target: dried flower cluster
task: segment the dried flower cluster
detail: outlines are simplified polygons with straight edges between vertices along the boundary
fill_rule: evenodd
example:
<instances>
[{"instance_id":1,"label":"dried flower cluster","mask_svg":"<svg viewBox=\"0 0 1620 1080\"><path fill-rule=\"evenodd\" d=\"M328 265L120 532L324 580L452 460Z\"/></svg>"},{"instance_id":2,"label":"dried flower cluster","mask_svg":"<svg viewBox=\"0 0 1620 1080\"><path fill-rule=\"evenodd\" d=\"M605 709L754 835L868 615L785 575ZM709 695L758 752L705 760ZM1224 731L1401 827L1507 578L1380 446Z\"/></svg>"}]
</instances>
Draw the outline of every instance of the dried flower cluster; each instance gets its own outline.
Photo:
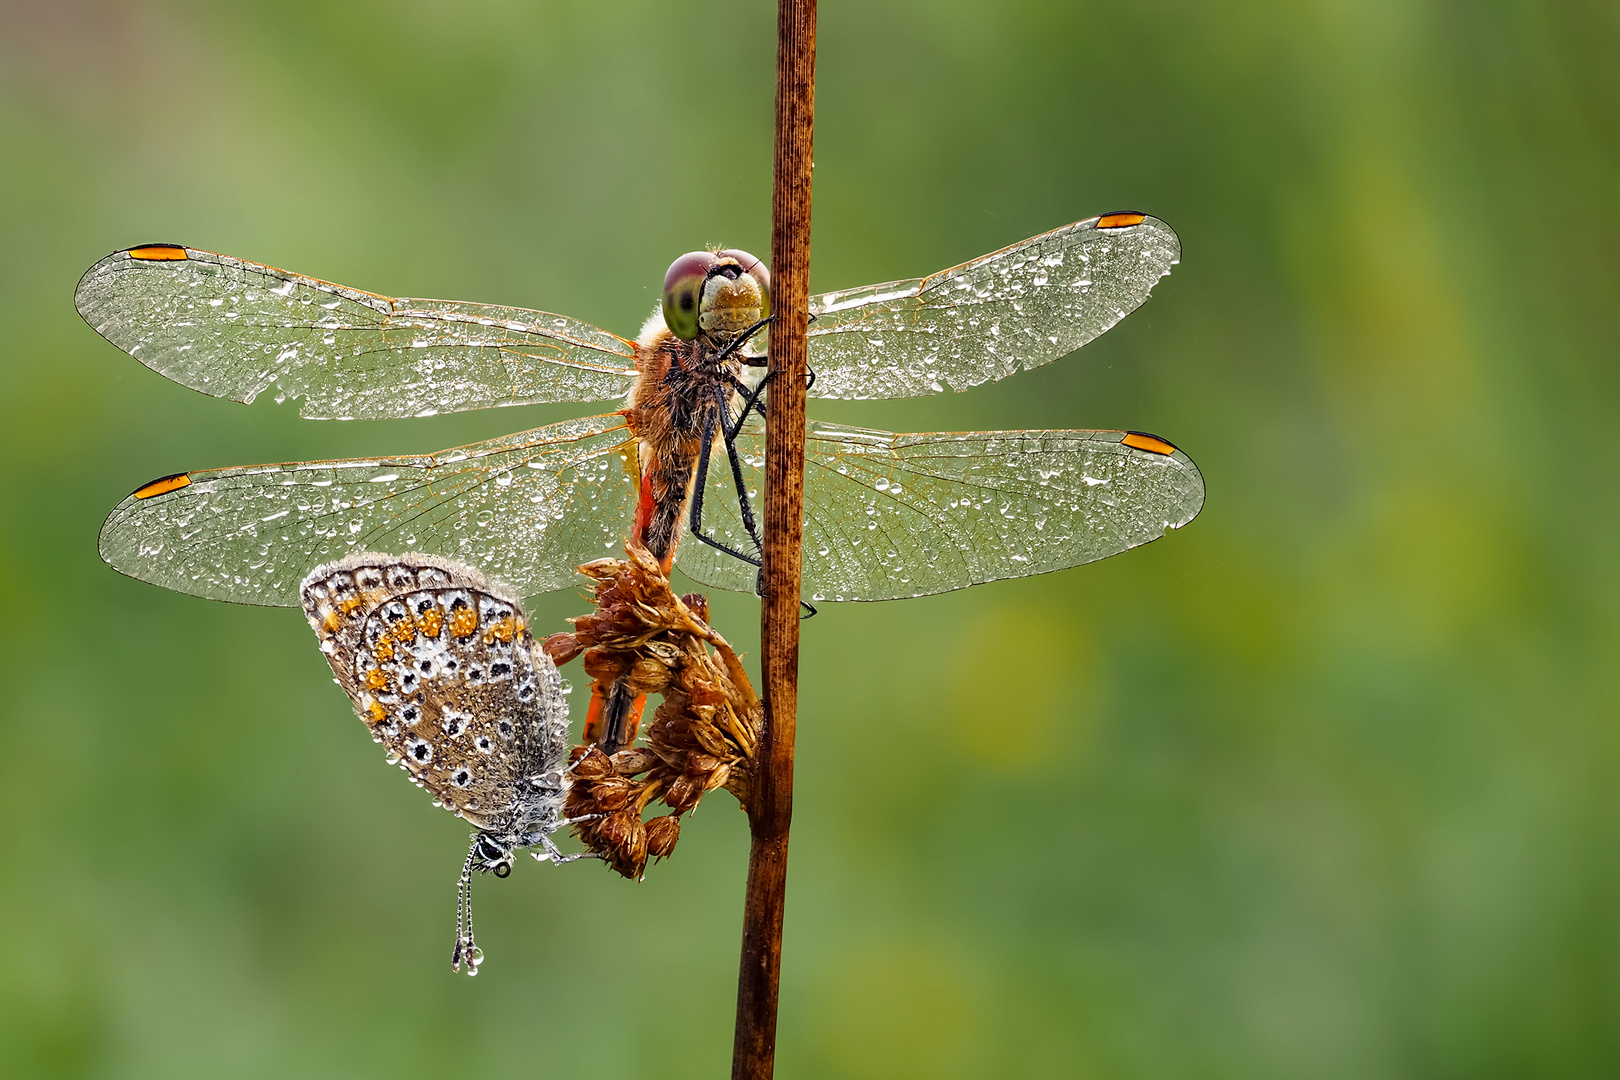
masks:
<instances>
[{"instance_id":1,"label":"dried flower cluster","mask_svg":"<svg viewBox=\"0 0 1620 1080\"><path fill-rule=\"evenodd\" d=\"M584 844L625 877L640 877L648 859L668 856L678 840L681 815L695 808L705 793L724 786L747 808L751 765L763 718L763 708L731 646L706 623L707 601L701 596L676 597L654 558L643 548L629 546L626 561L605 558L579 568L596 582L593 613L572 619L574 632L551 635L544 649L560 666L580 655L598 694L622 678L636 695L657 694L663 697L641 745L608 756L592 744L573 750L573 783L565 810L570 818L592 817L574 827ZM644 821L645 810L656 801L671 813Z\"/></svg>"}]
</instances>

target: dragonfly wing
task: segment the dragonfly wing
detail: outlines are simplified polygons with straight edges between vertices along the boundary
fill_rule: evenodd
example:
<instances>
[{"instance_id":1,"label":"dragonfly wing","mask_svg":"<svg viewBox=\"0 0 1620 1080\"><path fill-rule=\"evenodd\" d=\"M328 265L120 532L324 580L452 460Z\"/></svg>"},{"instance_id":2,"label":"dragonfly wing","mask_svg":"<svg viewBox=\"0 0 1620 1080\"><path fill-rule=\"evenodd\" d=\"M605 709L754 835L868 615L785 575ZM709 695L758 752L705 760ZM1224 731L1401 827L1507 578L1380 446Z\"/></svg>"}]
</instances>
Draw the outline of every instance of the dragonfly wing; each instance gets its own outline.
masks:
<instances>
[{"instance_id":1,"label":"dragonfly wing","mask_svg":"<svg viewBox=\"0 0 1620 1080\"><path fill-rule=\"evenodd\" d=\"M809 363L817 375L811 396L826 398L894 398L924 396L949 389L958 391L1052 362L1096 338L1145 301L1154 285L1180 260L1180 243L1174 231L1160 219L1134 213L1105 215L1060 228L929 277L823 294L810 300Z\"/></svg>"},{"instance_id":2,"label":"dragonfly wing","mask_svg":"<svg viewBox=\"0 0 1620 1080\"><path fill-rule=\"evenodd\" d=\"M880 600L933 594L1000 579L1032 575L1098 560L1150 541L1193 520L1203 505L1204 487L1200 472L1187 455L1157 437L1117 431L1055 430L901 434L812 422L808 431L805 469L804 592L809 600ZM680 549L680 565L694 578L716 587L749 591L754 587L754 569L688 540ZM744 536L729 475L710 470L704 524L722 539ZM749 486L762 489L762 435L751 430L738 438Z\"/></svg>"},{"instance_id":3,"label":"dragonfly wing","mask_svg":"<svg viewBox=\"0 0 1620 1080\"><path fill-rule=\"evenodd\" d=\"M86 321L110 342L168 378L209 395L247 403L274 385L277 399L301 398L303 416L324 419L407 417L512 404L606 400L624 395L633 372L634 344L576 319L540 312L467 303L385 297L213 253L171 245L150 245L111 254L87 271L76 289L75 304Z\"/></svg>"},{"instance_id":4,"label":"dragonfly wing","mask_svg":"<svg viewBox=\"0 0 1620 1080\"><path fill-rule=\"evenodd\" d=\"M122 573L175 590L214 599L264 605L297 606L299 583L312 567L354 551L421 552L452 557L473 565L525 596L579 584L575 565L612 554L621 546L636 498L636 444L619 415L577 419L431 455L252 466L192 472L147 484L116 506L101 529L101 557Z\"/></svg>"}]
</instances>

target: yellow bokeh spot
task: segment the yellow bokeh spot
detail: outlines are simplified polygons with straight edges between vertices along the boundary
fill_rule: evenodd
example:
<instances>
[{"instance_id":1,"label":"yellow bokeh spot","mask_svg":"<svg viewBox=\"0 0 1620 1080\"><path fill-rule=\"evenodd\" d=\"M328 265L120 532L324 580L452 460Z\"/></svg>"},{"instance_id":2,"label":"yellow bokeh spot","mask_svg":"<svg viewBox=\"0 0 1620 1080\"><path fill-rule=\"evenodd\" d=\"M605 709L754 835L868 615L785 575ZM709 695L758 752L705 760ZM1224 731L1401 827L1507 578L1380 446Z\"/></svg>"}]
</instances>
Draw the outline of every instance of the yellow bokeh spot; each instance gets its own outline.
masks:
<instances>
[{"instance_id":1,"label":"yellow bokeh spot","mask_svg":"<svg viewBox=\"0 0 1620 1080\"><path fill-rule=\"evenodd\" d=\"M1089 743L1097 712L1099 687L1091 642L1079 619L1047 607L1010 606L981 612L968 631L961 635L940 686L941 706L957 748L993 768L1014 772L1029 769L1032 762L1071 768Z\"/></svg>"}]
</instances>

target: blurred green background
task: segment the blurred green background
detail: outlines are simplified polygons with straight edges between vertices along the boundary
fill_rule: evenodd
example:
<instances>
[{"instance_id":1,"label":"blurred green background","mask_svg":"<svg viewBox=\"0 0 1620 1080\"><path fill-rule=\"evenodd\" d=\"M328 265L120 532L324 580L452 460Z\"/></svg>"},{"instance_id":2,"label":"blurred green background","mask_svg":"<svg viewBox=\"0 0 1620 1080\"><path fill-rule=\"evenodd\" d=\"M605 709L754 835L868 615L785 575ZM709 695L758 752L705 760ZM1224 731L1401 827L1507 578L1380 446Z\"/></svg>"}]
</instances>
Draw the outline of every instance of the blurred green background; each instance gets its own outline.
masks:
<instances>
[{"instance_id":1,"label":"blurred green background","mask_svg":"<svg viewBox=\"0 0 1620 1080\"><path fill-rule=\"evenodd\" d=\"M1196 458L1210 487L1202 517L1159 543L1091 567L914 602L830 607L805 627L797 799L782 998L781 1077L1610 1077L1620 1074L1620 668L1616 426L1620 381L1620 10L1611 0L996 4L871 0L821 10L813 287L821 290L926 273L1099 211L1142 208L1178 228L1185 260L1144 308L1078 356L991 387L917 402L816 405L816 416L895 429L1125 427L1162 433ZM406 422L312 423L267 400L241 408L172 385L102 342L71 309L78 274L111 249L176 240L387 293L539 306L633 334L674 255L715 240L768 253L775 8L765 2L7 3L0 30L0 446L8 489L0 513L0 1072L43 1077L720 1076L727 1072L747 831L727 796L705 803L673 859L632 885L593 865L527 868L477 889L483 977L450 974L453 892L467 831L387 766L335 687L299 614L203 602L119 577L94 552L105 510L151 476L211 465L437 449L582 412L548 406ZM717 625L752 651L758 608L748 597L717 597ZM585 605L568 592L535 601L536 623L553 627Z\"/></svg>"}]
</instances>

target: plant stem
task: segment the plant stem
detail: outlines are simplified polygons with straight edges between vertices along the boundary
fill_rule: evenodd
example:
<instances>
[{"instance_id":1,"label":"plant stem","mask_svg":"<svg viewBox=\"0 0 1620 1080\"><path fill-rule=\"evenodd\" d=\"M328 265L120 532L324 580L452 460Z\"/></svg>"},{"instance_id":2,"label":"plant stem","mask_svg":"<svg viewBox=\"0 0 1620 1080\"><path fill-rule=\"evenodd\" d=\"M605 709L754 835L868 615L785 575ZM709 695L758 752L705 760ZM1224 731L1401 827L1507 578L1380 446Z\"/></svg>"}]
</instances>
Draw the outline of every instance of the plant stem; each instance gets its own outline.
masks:
<instances>
[{"instance_id":1,"label":"plant stem","mask_svg":"<svg viewBox=\"0 0 1620 1080\"><path fill-rule=\"evenodd\" d=\"M751 842L745 904L732 1075L735 1080L768 1080L773 1074L792 786L797 701L808 309L808 292L816 8L815 0L779 0L775 148L771 261L771 308L775 318L769 334L769 371L779 372L770 384L767 411L763 538L762 659L765 717L749 813Z\"/></svg>"}]
</instances>

